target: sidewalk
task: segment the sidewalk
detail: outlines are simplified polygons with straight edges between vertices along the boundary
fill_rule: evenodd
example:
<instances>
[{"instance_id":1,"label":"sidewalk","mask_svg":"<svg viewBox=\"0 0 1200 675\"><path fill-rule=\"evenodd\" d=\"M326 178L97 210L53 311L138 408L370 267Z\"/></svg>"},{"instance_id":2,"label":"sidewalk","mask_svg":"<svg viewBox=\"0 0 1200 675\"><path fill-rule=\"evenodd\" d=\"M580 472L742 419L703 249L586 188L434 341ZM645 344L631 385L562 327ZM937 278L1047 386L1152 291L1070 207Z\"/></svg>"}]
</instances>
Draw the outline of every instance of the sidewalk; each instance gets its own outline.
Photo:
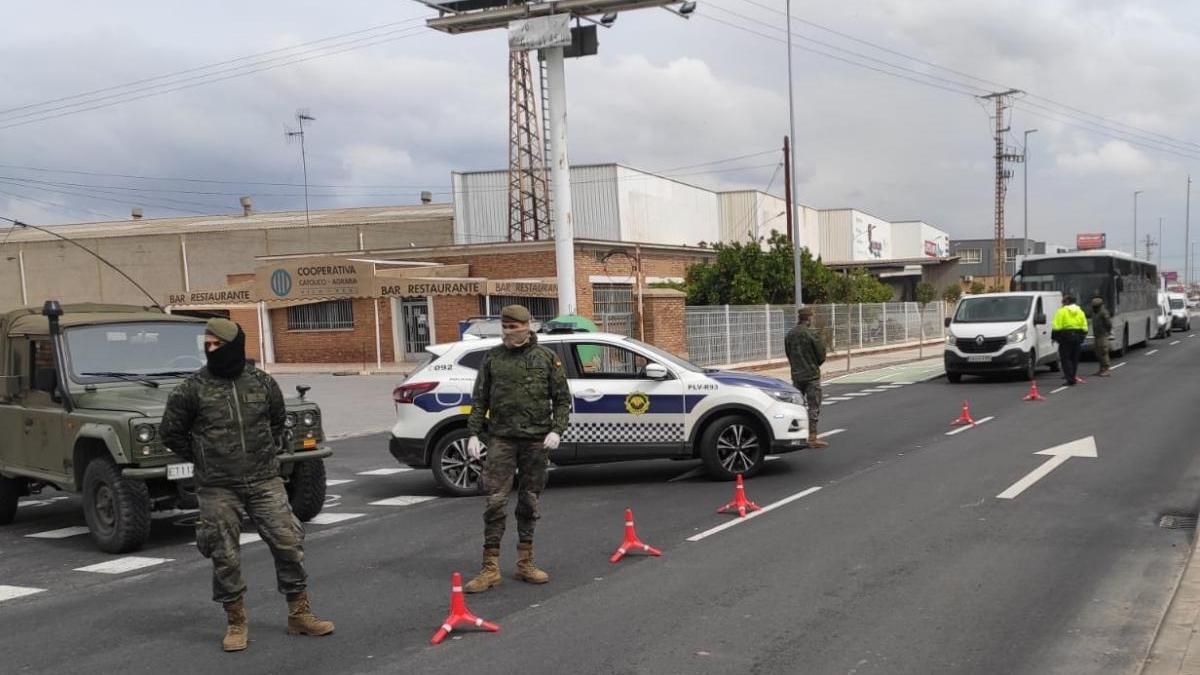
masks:
<instances>
[{"instance_id":1,"label":"sidewalk","mask_svg":"<svg viewBox=\"0 0 1200 675\"><path fill-rule=\"evenodd\" d=\"M906 347L849 354L849 360L845 354L831 354L822 368L823 379L827 382L845 375L891 366L930 361L940 361L942 357L941 340L927 343L922 347ZM790 370L785 361L781 363L785 364L753 369L762 374L790 381Z\"/></svg>"},{"instance_id":2,"label":"sidewalk","mask_svg":"<svg viewBox=\"0 0 1200 675\"><path fill-rule=\"evenodd\" d=\"M1200 537L1197 537L1183 575L1161 624L1142 669L1142 675L1176 675L1200 673L1200 558L1196 555L1200 547Z\"/></svg>"}]
</instances>

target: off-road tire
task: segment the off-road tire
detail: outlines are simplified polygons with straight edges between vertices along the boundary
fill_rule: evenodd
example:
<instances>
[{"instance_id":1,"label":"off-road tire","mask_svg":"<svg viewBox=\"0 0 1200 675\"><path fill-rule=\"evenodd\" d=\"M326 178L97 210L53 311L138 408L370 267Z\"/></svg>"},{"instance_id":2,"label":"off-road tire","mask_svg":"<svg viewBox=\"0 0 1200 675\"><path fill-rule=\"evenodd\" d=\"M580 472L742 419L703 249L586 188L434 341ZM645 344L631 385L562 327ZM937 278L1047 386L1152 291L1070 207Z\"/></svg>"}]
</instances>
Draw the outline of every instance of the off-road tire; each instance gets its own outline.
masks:
<instances>
[{"instance_id":1,"label":"off-road tire","mask_svg":"<svg viewBox=\"0 0 1200 675\"><path fill-rule=\"evenodd\" d=\"M430 458L430 464L437 487L443 492L451 496L462 497L478 495L482 490L481 482L482 462L470 461L466 456L466 446L471 434L467 429L461 428L450 431L438 439ZM467 472L464 478L462 471Z\"/></svg>"},{"instance_id":2,"label":"off-road tire","mask_svg":"<svg viewBox=\"0 0 1200 675\"><path fill-rule=\"evenodd\" d=\"M722 417L709 424L700 438L700 456L710 477L716 480L734 480L739 473L745 478L753 477L760 471L765 463L768 439L757 422L747 416L734 414Z\"/></svg>"},{"instance_id":3,"label":"off-road tire","mask_svg":"<svg viewBox=\"0 0 1200 675\"><path fill-rule=\"evenodd\" d=\"M326 473L323 459L296 462L293 466L292 472L286 485L287 494L293 514L302 522L307 522L318 515L323 508L326 498Z\"/></svg>"},{"instance_id":4,"label":"off-road tire","mask_svg":"<svg viewBox=\"0 0 1200 675\"><path fill-rule=\"evenodd\" d=\"M84 472L83 483L83 504L85 518L93 540L99 549L108 553L125 553L139 549L149 538L151 527L151 505L148 488L144 481L125 478L121 475L121 470L109 457L99 457L90 461Z\"/></svg>"},{"instance_id":5,"label":"off-road tire","mask_svg":"<svg viewBox=\"0 0 1200 675\"><path fill-rule=\"evenodd\" d=\"M24 490L24 482L20 479L0 476L0 525L7 525L13 522L17 511L18 501Z\"/></svg>"}]
</instances>

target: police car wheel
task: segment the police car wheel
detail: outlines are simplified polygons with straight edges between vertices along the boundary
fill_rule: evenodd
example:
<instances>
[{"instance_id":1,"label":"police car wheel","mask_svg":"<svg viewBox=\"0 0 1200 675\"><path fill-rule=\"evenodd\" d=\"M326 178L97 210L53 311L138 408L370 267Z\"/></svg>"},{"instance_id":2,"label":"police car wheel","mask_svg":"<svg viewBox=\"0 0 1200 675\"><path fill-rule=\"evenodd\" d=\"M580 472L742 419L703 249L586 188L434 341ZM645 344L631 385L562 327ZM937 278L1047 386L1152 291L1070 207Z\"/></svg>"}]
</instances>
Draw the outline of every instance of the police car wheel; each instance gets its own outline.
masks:
<instances>
[{"instance_id":1,"label":"police car wheel","mask_svg":"<svg viewBox=\"0 0 1200 675\"><path fill-rule=\"evenodd\" d=\"M326 474L323 460L309 460L295 463L287 484L287 493L290 505L294 515L302 522L308 522L320 513L324 505L326 497Z\"/></svg>"},{"instance_id":2,"label":"police car wheel","mask_svg":"<svg viewBox=\"0 0 1200 675\"><path fill-rule=\"evenodd\" d=\"M24 491L24 482L20 479L0 476L0 525L10 524L14 519L17 511L19 498Z\"/></svg>"},{"instance_id":3,"label":"police car wheel","mask_svg":"<svg viewBox=\"0 0 1200 675\"><path fill-rule=\"evenodd\" d=\"M435 481L440 490L452 496L469 496L478 495L481 490L480 480L482 469L482 461L472 460L466 451L470 435L466 429L457 429L446 434L437 441L431 457L431 466Z\"/></svg>"},{"instance_id":4,"label":"police car wheel","mask_svg":"<svg viewBox=\"0 0 1200 675\"><path fill-rule=\"evenodd\" d=\"M140 548L149 538L151 526L149 490L144 481L124 478L120 469L107 457L99 457L91 461L85 470L83 480L83 502L85 519L94 542L100 550L109 553L126 553Z\"/></svg>"},{"instance_id":5,"label":"police car wheel","mask_svg":"<svg viewBox=\"0 0 1200 675\"><path fill-rule=\"evenodd\" d=\"M738 414L718 419L708 426L701 438L701 458L710 476L719 480L734 480L738 474L748 478L756 475L761 469L765 458L764 438L757 424L747 417Z\"/></svg>"}]
</instances>

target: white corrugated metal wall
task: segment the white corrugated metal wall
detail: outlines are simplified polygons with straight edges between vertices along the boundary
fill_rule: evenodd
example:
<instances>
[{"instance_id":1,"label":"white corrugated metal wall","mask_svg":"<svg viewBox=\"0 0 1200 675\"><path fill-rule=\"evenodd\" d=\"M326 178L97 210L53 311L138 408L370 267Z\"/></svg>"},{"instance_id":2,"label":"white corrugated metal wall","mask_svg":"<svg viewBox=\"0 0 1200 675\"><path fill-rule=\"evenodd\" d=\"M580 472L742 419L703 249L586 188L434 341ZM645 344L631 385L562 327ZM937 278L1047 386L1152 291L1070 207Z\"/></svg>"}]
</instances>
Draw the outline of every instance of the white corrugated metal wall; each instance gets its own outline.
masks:
<instances>
[{"instance_id":1,"label":"white corrugated metal wall","mask_svg":"<svg viewBox=\"0 0 1200 675\"><path fill-rule=\"evenodd\" d=\"M820 252L822 259L826 262L842 262L852 260L853 256L852 242L853 238L853 211L849 209L837 209L835 210L822 210L818 213Z\"/></svg>"},{"instance_id":2,"label":"white corrugated metal wall","mask_svg":"<svg viewBox=\"0 0 1200 675\"><path fill-rule=\"evenodd\" d=\"M720 240L717 194L708 190L625 167L617 166L618 203L620 216L620 240L678 245L695 245L701 242L715 242Z\"/></svg>"}]
</instances>

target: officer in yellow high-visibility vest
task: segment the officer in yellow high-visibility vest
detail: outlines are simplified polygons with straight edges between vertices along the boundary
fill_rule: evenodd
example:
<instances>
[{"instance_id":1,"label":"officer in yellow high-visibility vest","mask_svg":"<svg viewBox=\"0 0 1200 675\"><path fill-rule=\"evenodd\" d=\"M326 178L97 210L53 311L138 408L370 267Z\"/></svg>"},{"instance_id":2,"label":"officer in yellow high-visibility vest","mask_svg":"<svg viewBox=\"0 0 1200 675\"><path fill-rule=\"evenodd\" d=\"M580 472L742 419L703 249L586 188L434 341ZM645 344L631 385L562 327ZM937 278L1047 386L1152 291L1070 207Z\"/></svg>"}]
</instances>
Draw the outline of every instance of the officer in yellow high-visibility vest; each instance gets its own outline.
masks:
<instances>
[{"instance_id":1,"label":"officer in yellow high-visibility vest","mask_svg":"<svg viewBox=\"0 0 1200 675\"><path fill-rule=\"evenodd\" d=\"M1064 294L1063 304L1054 315L1052 326L1052 337L1058 344L1060 363L1066 385L1073 386L1078 382L1077 369L1083 344L1088 331L1088 321L1084 311L1076 304L1076 300L1071 294Z\"/></svg>"}]
</instances>

